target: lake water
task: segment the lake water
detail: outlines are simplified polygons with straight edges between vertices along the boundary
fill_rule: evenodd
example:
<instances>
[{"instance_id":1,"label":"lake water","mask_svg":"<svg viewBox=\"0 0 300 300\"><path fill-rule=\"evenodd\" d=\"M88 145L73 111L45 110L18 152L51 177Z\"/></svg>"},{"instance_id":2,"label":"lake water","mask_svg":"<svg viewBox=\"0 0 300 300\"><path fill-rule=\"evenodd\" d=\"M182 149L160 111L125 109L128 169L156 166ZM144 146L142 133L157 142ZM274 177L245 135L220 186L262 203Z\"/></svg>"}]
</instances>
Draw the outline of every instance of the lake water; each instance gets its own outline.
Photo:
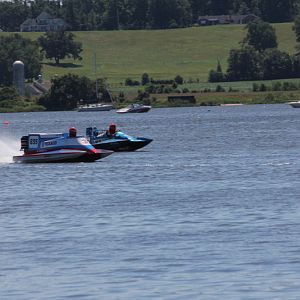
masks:
<instances>
[{"instance_id":1,"label":"lake water","mask_svg":"<svg viewBox=\"0 0 300 300\"><path fill-rule=\"evenodd\" d=\"M153 109L147 114L118 115L114 111L86 113L68 112L0 114L0 170L1 174L0 215L0 299L54 299L267 299L300 299L300 111L285 105L254 105L256 106ZM132 153L117 153L95 163L21 165L10 163L11 157L18 149L20 136L32 132L62 132L75 125L82 135L88 126L106 127L112 122L129 135L153 138L153 142L142 150Z\"/></svg>"}]
</instances>

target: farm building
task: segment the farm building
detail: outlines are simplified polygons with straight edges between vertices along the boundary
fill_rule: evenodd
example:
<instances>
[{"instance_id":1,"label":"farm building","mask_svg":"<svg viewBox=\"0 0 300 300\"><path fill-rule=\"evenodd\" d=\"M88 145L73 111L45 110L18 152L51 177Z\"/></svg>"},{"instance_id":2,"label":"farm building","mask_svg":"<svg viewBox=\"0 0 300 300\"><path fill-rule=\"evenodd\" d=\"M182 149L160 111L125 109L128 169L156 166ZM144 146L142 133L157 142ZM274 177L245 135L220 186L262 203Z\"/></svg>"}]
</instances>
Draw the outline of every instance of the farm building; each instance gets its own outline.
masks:
<instances>
[{"instance_id":1,"label":"farm building","mask_svg":"<svg viewBox=\"0 0 300 300\"><path fill-rule=\"evenodd\" d=\"M52 31L65 30L69 28L69 26L64 20L60 18L56 18L45 12L42 12L37 18L33 19L28 19L23 22L20 26L20 31L23 32L43 32Z\"/></svg>"},{"instance_id":2,"label":"farm building","mask_svg":"<svg viewBox=\"0 0 300 300\"><path fill-rule=\"evenodd\" d=\"M259 19L260 18L253 14L248 14L246 15L229 15L209 16L200 16L198 19L198 24L202 26L212 25L223 24L247 24L251 22L255 21Z\"/></svg>"}]
</instances>

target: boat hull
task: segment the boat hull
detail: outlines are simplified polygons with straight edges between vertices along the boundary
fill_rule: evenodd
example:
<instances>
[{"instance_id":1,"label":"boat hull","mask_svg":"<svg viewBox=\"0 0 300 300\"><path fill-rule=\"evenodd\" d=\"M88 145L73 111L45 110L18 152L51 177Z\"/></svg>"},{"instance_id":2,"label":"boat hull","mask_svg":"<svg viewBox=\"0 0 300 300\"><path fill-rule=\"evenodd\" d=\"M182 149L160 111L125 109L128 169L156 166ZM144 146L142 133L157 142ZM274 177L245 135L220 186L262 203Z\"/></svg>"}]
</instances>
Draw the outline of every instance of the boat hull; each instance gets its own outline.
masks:
<instances>
[{"instance_id":1,"label":"boat hull","mask_svg":"<svg viewBox=\"0 0 300 300\"><path fill-rule=\"evenodd\" d=\"M135 151L144 147L149 144L152 140L153 139L142 138L138 138L138 140L136 141L125 140L121 141L112 141L108 142L106 141L98 143L92 144L96 149L100 149L111 150L116 152L129 151Z\"/></svg>"},{"instance_id":2,"label":"boat hull","mask_svg":"<svg viewBox=\"0 0 300 300\"><path fill-rule=\"evenodd\" d=\"M296 102L289 102L288 104L294 108L300 108L300 101Z\"/></svg>"},{"instance_id":3,"label":"boat hull","mask_svg":"<svg viewBox=\"0 0 300 300\"><path fill-rule=\"evenodd\" d=\"M89 107L78 108L78 110L76 111L81 112L87 112L102 111L109 111L113 109L113 106L104 106L102 107L97 107L87 108Z\"/></svg>"},{"instance_id":4,"label":"boat hull","mask_svg":"<svg viewBox=\"0 0 300 300\"><path fill-rule=\"evenodd\" d=\"M68 151L62 150L40 153L30 154L26 154L19 156L14 156L12 161L19 163L51 163L74 162L93 162L100 159L108 156L114 152L111 151L101 150L95 149L97 150L93 152L81 151Z\"/></svg>"},{"instance_id":5,"label":"boat hull","mask_svg":"<svg viewBox=\"0 0 300 300\"><path fill-rule=\"evenodd\" d=\"M149 111L151 109L149 108L143 108L145 109L131 110L121 110L115 111L120 114L131 113L145 113Z\"/></svg>"},{"instance_id":6,"label":"boat hull","mask_svg":"<svg viewBox=\"0 0 300 300\"><path fill-rule=\"evenodd\" d=\"M148 112L151 108L151 106L146 105L135 104L119 109L115 111L120 114L129 113L144 113Z\"/></svg>"}]
</instances>

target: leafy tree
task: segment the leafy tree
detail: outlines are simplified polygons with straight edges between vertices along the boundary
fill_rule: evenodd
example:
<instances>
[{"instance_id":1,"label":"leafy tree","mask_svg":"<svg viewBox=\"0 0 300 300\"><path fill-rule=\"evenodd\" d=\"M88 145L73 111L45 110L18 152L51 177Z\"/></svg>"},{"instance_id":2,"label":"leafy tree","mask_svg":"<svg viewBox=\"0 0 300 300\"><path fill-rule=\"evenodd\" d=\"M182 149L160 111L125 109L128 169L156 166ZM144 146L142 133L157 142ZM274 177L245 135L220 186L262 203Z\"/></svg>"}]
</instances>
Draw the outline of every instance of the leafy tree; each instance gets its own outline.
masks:
<instances>
[{"instance_id":1,"label":"leafy tree","mask_svg":"<svg viewBox=\"0 0 300 300\"><path fill-rule=\"evenodd\" d=\"M293 30L295 31L296 39L297 43L296 48L297 52L293 60L294 62L294 70L295 76L299 77L300 73L300 14L298 14L295 19L294 22Z\"/></svg>"},{"instance_id":2,"label":"leafy tree","mask_svg":"<svg viewBox=\"0 0 300 300\"><path fill-rule=\"evenodd\" d=\"M193 23L197 22L198 18L198 17L202 15L202 16L210 14L209 13L209 8L207 4L207 0L190 0L191 10Z\"/></svg>"},{"instance_id":3,"label":"leafy tree","mask_svg":"<svg viewBox=\"0 0 300 300\"><path fill-rule=\"evenodd\" d=\"M282 52L276 49L268 49L264 52L263 57L262 63L263 75L264 79L272 79L291 78L293 75L293 65L292 60L288 53Z\"/></svg>"},{"instance_id":4,"label":"leafy tree","mask_svg":"<svg viewBox=\"0 0 300 300\"><path fill-rule=\"evenodd\" d=\"M228 65L227 76L229 81L255 80L261 79L261 56L252 46L247 46L242 49L237 49L239 50L231 49L228 60Z\"/></svg>"},{"instance_id":5,"label":"leafy tree","mask_svg":"<svg viewBox=\"0 0 300 300\"><path fill-rule=\"evenodd\" d=\"M253 83L252 86L252 90L253 92L257 92L259 88L258 84L257 83Z\"/></svg>"},{"instance_id":6,"label":"leafy tree","mask_svg":"<svg viewBox=\"0 0 300 300\"><path fill-rule=\"evenodd\" d=\"M296 37L297 42L300 42L300 14L298 14L295 19L294 22L293 30L295 31Z\"/></svg>"},{"instance_id":7,"label":"leafy tree","mask_svg":"<svg viewBox=\"0 0 300 300\"><path fill-rule=\"evenodd\" d=\"M223 74L221 64L219 60L218 61L217 68L216 70L212 70L209 72L209 76L208 81L211 82L222 82L226 81L226 76Z\"/></svg>"},{"instance_id":8,"label":"leafy tree","mask_svg":"<svg viewBox=\"0 0 300 300\"><path fill-rule=\"evenodd\" d=\"M222 67L220 61L218 60L217 68L217 72L223 73L222 72Z\"/></svg>"},{"instance_id":9,"label":"leafy tree","mask_svg":"<svg viewBox=\"0 0 300 300\"><path fill-rule=\"evenodd\" d=\"M86 77L80 77L77 75L69 74L53 79L50 91L44 96L40 98L39 103L40 104L47 108L47 110L71 110L76 108L78 102L82 99L87 101L95 97L95 84L91 80Z\"/></svg>"},{"instance_id":10,"label":"leafy tree","mask_svg":"<svg viewBox=\"0 0 300 300\"><path fill-rule=\"evenodd\" d=\"M215 70L211 70L209 73L208 81L211 82L222 82L226 81L226 76L221 72L219 72Z\"/></svg>"},{"instance_id":11,"label":"leafy tree","mask_svg":"<svg viewBox=\"0 0 300 300\"><path fill-rule=\"evenodd\" d=\"M0 85L9 85L12 83L13 75L13 62L17 60L21 60L24 64L25 78L30 79L36 77L40 74L41 70L41 62L40 64L42 58L37 43L25 38L18 34L12 34L14 35L4 36L0 37Z\"/></svg>"},{"instance_id":12,"label":"leafy tree","mask_svg":"<svg viewBox=\"0 0 300 300\"><path fill-rule=\"evenodd\" d=\"M299 12L300 0L75 0L52 1L48 0L31 0L29 5L24 3L30 2L23 0L8 1L0 1L0 27L7 31L15 31L19 29L19 25L28 17L33 18L44 11L56 16L61 17L75 30L119 29L124 28L133 29L156 28L185 27L195 23L200 15L242 14L253 13L259 16L264 20L270 22L283 22L291 20L295 13Z\"/></svg>"},{"instance_id":13,"label":"leafy tree","mask_svg":"<svg viewBox=\"0 0 300 300\"><path fill-rule=\"evenodd\" d=\"M267 86L266 85L262 83L259 87L259 91L263 92L267 91Z\"/></svg>"},{"instance_id":14,"label":"leafy tree","mask_svg":"<svg viewBox=\"0 0 300 300\"><path fill-rule=\"evenodd\" d=\"M104 29L111 30L117 30L120 28L119 9L119 2L116 0L112 0L114 1L106 1L106 7L105 12L103 18L103 25Z\"/></svg>"},{"instance_id":15,"label":"leafy tree","mask_svg":"<svg viewBox=\"0 0 300 300\"><path fill-rule=\"evenodd\" d=\"M152 28L168 28L168 25L171 19L170 16L170 11L168 5L168 0L151 0L150 2L149 9L149 13L150 23Z\"/></svg>"},{"instance_id":16,"label":"leafy tree","mask_svg":"<svg viewBox=\"0 0 300 300\"><path fill-rule=\"evenodd\" d=\"M179 85L183 84L184 80L182 76L178 75L177 75L174 80L174 82L178 84Z\"/></svg>"},{"instance_id":17,"label":"leafy tree","mask_svg":"<svg viewBox=\"0 0 300 300\"><path fill-rule=\"evenodd\" d=\"M142 75L141 84L144 85L148 84L150 81L149 75L147 73L143 73Z\"/></svg>"},{"instance_id":18,"label":"leafy tree","mask_svg":"<svg viewBox=\"0 0 300 300\"><path fill-rule=\"evenodd\" d=\"M97 30L102 28L103 15L105 10L105 4L103 0L94 0L93 3L93 9L92 13L93 21L93 30Z\"/></svg>"},{"instance_id":19,"label":"leafy tree","mask_svg":"<svg viewBox=\"0 0 300 300\"><path fill-rule=\"evenodd\" d=\"M64 0L63 3L62 9L63 11L63 16L66 22L70 25L73 30L79 30L80 28L80 23L79 19L81 15L79 10L76 5L80 3L79 1L68 0Z\"/></svg>"},{"instance_id":20,"label":"leafy tree","mask_svg":"<svg viewBox=\"0 0 300 300\"><path fill-rule=\"evenodd\" d=\"M285 22L290 21L291 17L292 8L293 8L292 1L282 0L260 0L260 11L261 9L263 19L268 22Z\"/></svg>"},{"instance_id":21,"label":"leafy tree","mask_svg":"<svg viewBox=\"0 0 300 300\"><path fill-rule=\"evenodd\" d=\"M126 78L125 83L126 86L136 86L140 85L140 82L136 80L134 80L130 78Z\"/></svg>"},{"instance_id":22,"label":"leafy tree","mask_svg":"<svg viewBox=\"0 0 300 300\"><path fill-rule=\"evenodd\" d=\"M261 21L255 21L257 22L252 22L248 24L247 24L246 28L248 31L243 43L252 46L258 51L264 51L265 49L272 48L277 48L277 40L275 30L271 25L265 22Z\"/></svg>"},{"instance_id":23,"label":"leafy tree","mask_svg":"<svg viewBox=\"0 0 300 300\"><path fill-rule=\"evenodd\" d=\"M22 22L25 21L29 13L29 9L28 7L24 5L22 1L17 1L11 2L7 1L3 2L0 1L0 28L5 31L19 31L20 27L19 27Z\"/></svg>"},{"instance_id":24,"label":"leafy tree","mask_svg":"<svg viewBox=\"0 0 300 300\"><path fill-rule=\"evenodd\" d=\"M128 25L132 28L139 29L143 29L147 27L147 17L149 5L149 1L147 0L131 0L132 8L132 13L130 16L130 21L129 19L130 25Z\"/></svg>"},{"instance_id":25,"label":"leafy tree","mask_svg":"<svg viewBox=\"0 0 300 300\"><path fill-rule=\"evenodd\" d=\"M93 101L87 101L90 103L94 103L99 101L100 100L102 102L109 102L113 101L112 96L108 88L108 85L106 81L106 78L98 78L96 79L95 84L95 91L97 86L98 88L98 99L97 97L93 97L96 99ZM97 85L96 85L96 80L97 81Z\"/></svg>"},{"instance_id":26,"label":"leafy tree","mask_svg":"<svg viewBox=\"0 0 300 300\"><path fill-rule=\"evenodd\" d=\"M12 87L3 87L5 88L0 88L0 103L1 101L10 100L15 100L19 98L19 96L16 90Z\"/></svg>"},{"instance_id":27,"label":"leafy tree","mask_svg":"<svg viewBox=\"0 0 300 300\"><path fill-rule=\"evenodd\" d=\"M293 57L292 55L293 69L293 77L300 77L300 57L298 55L294 55Z\"/></svg>"},{"instance_id":28,"label":"leafy tree","mask_svg":"<svg viewBox=\"0 0 300 300\"><path fill-rule=\"evenodd\" d=\"M30 6L26 5L23 6L29 7L30 12L28 17L33 18L37 16L42 12L44 11L49 13L52 15L54 15L59 16L61 11L61 6L60 1L48 1L40 0L30 1Z\"/></svg>"},{"instance_id":29,"label":"leafy tree","mask_svg":"<svg viewBox=\"0 0 300 300\"><path fill-rule=\"evenodd\" d=\"M189 1L185 0L150 0L149 7L149 21L152 28L157 28L163 29L173 27L182 27L186 26L192 22L191 13L191 9Z\"/></svg>"},{"instance_id":30,"label":"leafy tree","mask_svg":"<svg viewBox=\"0 0 300 300\"><path fill-rule=\"evenodd\" d=\"M192 19L191 6L189 0L178 0L171 2L171 19L175 21L178 26L176 27L184 27L188 26L192 23Z\"/></svg>"},{"instance_id":31,"label":"leafy tree","mask_svg":"<svg viewBox=\"0 0 300 300\"><path fill-rule=\"evenodd\" d=\"M44 35L38 38L38 41L42 49L45 54L46 58L51 59L53 58L58 65L60 60L66 57L73 57L74 60L78 59L80 60L83 58L79 55L82 51L82 43L74 41L74 34L70 32L60 31L55 32L48 32Z\"/></svg>"},{"instance_id":32,"label":"leafy tree","mask_svg":"<svg viewBox=\"0 0 300 300\"><path fill-rule=\"evenodd\" d=\"M230 2L232 1L226 0L212 0L214 1L209 1L208 3L210 10L211 14L221 15L224 14L228 13L228 12L230 8Z\"/></svg>"},{"instance_id":33,"label":"leafy tree","mask_svg":"<svg viewBox=\"0 0 300 300\"><path fill-rule=\"evenodd\" d=\"M19 25L27 18L36 18L43 10L55 16L61 17L71 26L72 30L88 30L107 29L114 30L122 28L127 29L160 28L183 27L188 26L196 22L200 15L244 14L249 13L253 13L261 17L264 21L273 22L283 22L291 20L296 13L299 12L300 0L65 0L61 1L41 0L35 0L27 1L23 0L3 1L0 0L0 27L6 31L15 31L19 29Z\"/></svg>"},{"instance_id":34,"label":"leafy tree","mask_svg":"<svg viewBox=\"0 0 300 300\"><path fill-rule=\"evenodd\" d=\"M225 90L221 85L217 85L215 91L218 92L225 92Z\"/></svg>"}]
</instances>

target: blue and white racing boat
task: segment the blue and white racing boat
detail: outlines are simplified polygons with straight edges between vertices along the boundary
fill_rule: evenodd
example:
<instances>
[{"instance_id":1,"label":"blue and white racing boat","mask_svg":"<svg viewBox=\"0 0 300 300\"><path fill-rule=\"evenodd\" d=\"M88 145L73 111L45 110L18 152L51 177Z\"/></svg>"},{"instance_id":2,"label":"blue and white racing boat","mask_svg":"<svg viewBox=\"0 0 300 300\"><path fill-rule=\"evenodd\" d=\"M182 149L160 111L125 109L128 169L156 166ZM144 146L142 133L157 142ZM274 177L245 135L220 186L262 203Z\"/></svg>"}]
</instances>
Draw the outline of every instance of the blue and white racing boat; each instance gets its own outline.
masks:
<instances>
[{"instance_id":1,"label":"blue and white racing boat","mask_svg":"<svg viewBox=\"0 0 300 300\"><path fill-rule=\"evenodd\" d=\"M69 133L56 133L52 134L42 133L36 133L30 134L21 138L21 149L25 153L22 155L13 157L13 162L26 163L41 163L64 162L90 162L98 160L107 156L114 152L110 151L96 149L89 143L85 137L76 135L76 128L70 128Z\"/></svg>"},{"instance_id":2,"label":"blue and white racing boat","mask_svg":"<svg viewBox=\"0 0 300 300\"><path fill-rule=\"evenodd\" d=\"M92 145L93 146L98 149L103 149L115 151L134 151L143 147L149 144L153 140L148 138L140 137L133 137L126 134L120 131L116 131L116 125L112 123L109 127L109 130L99 130L95 127L90 127L86 129L86 134L87 138Z\"/></svg>"}]
</instances>

